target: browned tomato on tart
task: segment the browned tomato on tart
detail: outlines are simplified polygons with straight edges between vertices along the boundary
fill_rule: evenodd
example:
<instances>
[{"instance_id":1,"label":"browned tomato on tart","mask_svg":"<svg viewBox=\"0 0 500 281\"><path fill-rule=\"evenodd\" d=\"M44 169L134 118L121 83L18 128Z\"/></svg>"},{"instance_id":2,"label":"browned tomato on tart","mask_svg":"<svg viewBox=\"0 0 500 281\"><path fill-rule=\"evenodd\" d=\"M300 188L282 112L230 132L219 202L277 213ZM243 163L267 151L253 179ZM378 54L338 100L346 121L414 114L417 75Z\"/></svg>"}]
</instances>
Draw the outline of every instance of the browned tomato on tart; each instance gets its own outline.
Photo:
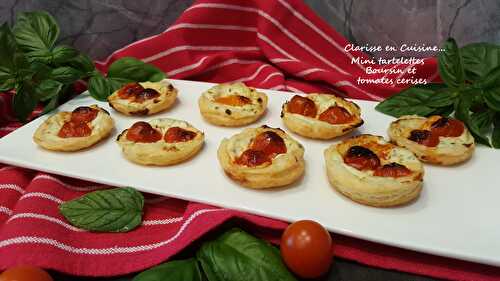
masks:
<instances>
[{"instance_id":1,"label":"browned tomato on tart","mask_svg":"<svg viewBox=\"0 0 500 281\"><path fill-rule=\"evenodd\" d=\"M379 207L389 207L404 204L417 198L422 188L424 171L422 163L418 159L411 151L387 142L382 137L370 135L360 135L345 140L326 149L324 153L328 179L334 188L352 200L367 205Z\"/></svg>"},{"instance_id":2,"label":"browned tomato on tart","mask_svg":"<svg viewBox=\"0 0 500 281\"><path fill-rule=\"evenodd\" d=\"M125 130L118 136L117 141L122 150L125 157L133 162L144 165L151 165L162 166L176 164L188 160L198 153L204 142L204 134L200 131L185 121L166 118L161 118L146 122L142 121L136 122L129 128Z\"/></svg>"},{"instance_id":3,"label":"browned tomato on tart","mask_svg":"<svg viewBox=\"0 0 500 281\"><path fill-rule=\"evenodd\" d=\"M33 139L37 144L46 149L57 151L77 151L91 146L108 136L114 127L114 123L108 112L96 105L82 106L76 108L71 112L60 112L53 115L43 122L35 132Z\"/></svg>"},{"instance_id":4,"label":"browned tomato on tart","mask_svg":"<svg viewBox=\"0 0 500 281\"><path fill-rule=\"evenodd\" d=\"M108 101L109 105L117 111L127 115L151 115L165 110L171 107L175 102L177 95L177 90L170 83L165 80L158 82L134 82L126 84L109 96Z\"/></svg>"},{"instance_id":5,"label":"browned tomato on tart","mask_svg":"<svg viewBox=\"0 0 500 281\"><path fill-rule=\"evenodd\" d=\"M292 131L302 136L317 139L329 139L344 135L352 131L363 124L360 109L355 103L333 95L325 94L309 94L305 96L296 95L282 106L282 112L281 117L285 125Z\"/></svg>"},{"instance_id":6,"label":"browned tomato on tart","mask_svg":"<svg viewBox=\"0 0 500 281\"><path fill-rule=\"evenodd\" d=\"M475 142L472 135L460 120L436 115L428 117L413 116L403 116L391 123L388 132L391 141L414 152L419 159L425 162L441 165L451 165L463 162L469 159L472 155L475 148Z\"/></svg>"},{"instance_id":7,"label":"browned tomato on tart","mask_svg":"<svg viewBox=\"0 0 500 281\"><path fill-rule=\"evenodd\" d=\"M221 143L218 150L218 158L221 165L227 175L241 185L252 188L268 188L287 185L298 180L304 171L304 161L303 157L304 151L303 146L280 129L271 128L266 126L257 128L248 128L228 139L224 139Z\"/></svg>"}]
</instances>

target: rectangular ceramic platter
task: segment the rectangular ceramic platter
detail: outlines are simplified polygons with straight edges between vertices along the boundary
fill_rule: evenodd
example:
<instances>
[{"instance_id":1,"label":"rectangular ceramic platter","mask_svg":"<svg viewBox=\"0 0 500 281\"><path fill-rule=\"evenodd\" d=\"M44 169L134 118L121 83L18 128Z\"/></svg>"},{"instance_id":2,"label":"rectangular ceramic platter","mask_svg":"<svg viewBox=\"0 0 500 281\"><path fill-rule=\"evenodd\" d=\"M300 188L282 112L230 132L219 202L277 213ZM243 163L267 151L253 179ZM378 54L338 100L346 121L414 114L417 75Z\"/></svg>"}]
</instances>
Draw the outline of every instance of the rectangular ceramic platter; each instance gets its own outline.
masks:
<instances>
[{"instance_id":1,"label":"rectangular ceramic platter","mask_svg":"<svg viewBox=\"0 0 500 281\"><path fill-rule=\"evenodd\" d=\"M225 128L214 126L204 121L199 113L197 103L198 96L214 84L188 81L172 80L173 85L179 90L178 101L172 109L152 117L128 117L113 111L105 102L97 102L85 94L78 97L61 106L60 111L71 111L78 106L96 103L109 111L116 122L116 128L111 137L91 149L73 153L60 153L43 150L32 141L33 132L48 116L41 117L8 135L0 140L0 162L116 186L132 186L142 191L221 206L288 221L303 219L313 219L323 224L332 232L428 253L500 266L500 224L497 219L500 212L500 151L479 146L471 160L464 164L454 167L425 166L424 187L419 199L411 204L403 207L381 209L360 205L342 196L329 185L325 171L323 152L328 146L338 141L315 141L291 134L305 146L306 173L301 181L286 188L261 191L244 188L227 178L218 164L216 153L220 140L240 132L243 128ZM139 120L146 119L168 117L185 120L205 132L206 140L204 148L196 157L185 163L168 167L148 167L136 165L124 159L115 141L117 134ZM374 102L358 101L365 124L355 133L368 133L386 136L387 127L393 118L374 111ZM268 113L255 126L266 125L284 128L280 118L281 104L292 97L291 93L266 90L261 90L269 95Z\"/></svg>"}]
</instances>

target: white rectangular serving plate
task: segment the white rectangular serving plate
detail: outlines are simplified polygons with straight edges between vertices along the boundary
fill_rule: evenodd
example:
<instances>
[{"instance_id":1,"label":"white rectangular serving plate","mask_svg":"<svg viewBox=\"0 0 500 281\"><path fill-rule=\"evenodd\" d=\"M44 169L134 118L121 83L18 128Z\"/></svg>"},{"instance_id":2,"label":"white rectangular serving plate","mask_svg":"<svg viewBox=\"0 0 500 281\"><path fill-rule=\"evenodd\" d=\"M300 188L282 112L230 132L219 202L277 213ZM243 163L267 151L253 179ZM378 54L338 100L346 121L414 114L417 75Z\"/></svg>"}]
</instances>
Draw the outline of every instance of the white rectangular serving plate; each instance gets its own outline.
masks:
<instances>
[{"instance_id":1,"label":"white rectangular serving plate","mask_svg":"<svg viewBox=\"0 0 500 281\"><path fill-rule=\"evenodd\" d=\"M177 80L170 80L179 91L178 100L172 109L158 115L141 117L127 117L109 108L107 103L96 101L85 93L60 106L59 111L71 111L78 106L96 104L108 110L116 123L116 128L110 137L92 148L75 153L61 153L48 151L40 148L32 140L33 131L49 116L41 117L0 139L0 162L115 186L130 186L146 192L221 206L288 221L307 219L316 220L333 232L413 250L471 261L500 266L500 224L497 219L500 212L500 150L479 146L471 160L464 164L452 167L425 166L424 188L418 200L406 206L393 208L375 208L358 204L340 195L328 183L324 165L323 150L340 140L317 141L290 134L305 146L306 175L297 183L287 187L269 190L255 190L242 187L229 179L219 166L216 151L221 140L240 132L243 128L226 128L214 126L203 120L198 109L197 100L200 94L215 84ZM186 120L205 133L206 141L200 153L188 162L168 167L149 167L133 164L125 159L115 141L117 135L138 120L147 120L165 117ZM386 136L387 127L393 118L374 111L374 102L356 101L360 105L365 123L356 133L368 133ZM267 114L253 126L265 125L286 129L280 119L281 104L292 97L292 93L263 90L270 97Z\"/></svg>"}]
</instances>

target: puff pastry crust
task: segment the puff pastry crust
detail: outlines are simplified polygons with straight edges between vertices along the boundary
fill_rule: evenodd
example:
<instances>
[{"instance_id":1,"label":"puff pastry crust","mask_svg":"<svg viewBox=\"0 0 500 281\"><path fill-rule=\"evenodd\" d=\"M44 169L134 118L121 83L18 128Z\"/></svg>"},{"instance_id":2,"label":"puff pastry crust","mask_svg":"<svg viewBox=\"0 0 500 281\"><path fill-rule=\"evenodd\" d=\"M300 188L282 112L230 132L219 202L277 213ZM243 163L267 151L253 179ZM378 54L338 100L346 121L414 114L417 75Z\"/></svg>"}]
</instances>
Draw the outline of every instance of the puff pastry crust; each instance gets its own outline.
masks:
<instances>
[{"instance_id":1,"label":"puff pastry crust","mask_svg":"<svg viewBox=\"0 0 500 281\"><path fill-rule=\"evenodd\" d=\"M370 135L359 135L328 147L324 153L328 179L332 186L345 196L359 203L376 207L389 207L407 203L418 197L422 188L424 172L423 166L413 153L405 148L399 147L385 141L382 137Z\"/></svg>"},{"instance_id":2,"label":"puff pastry crust","mask_svg":"<svg viewBox=\"0 0 500 281\"><path fill-rule=\"evenodd\" d=\"M196 155L202 147L204 142L204 133L194 127L185 121L167 118L160 118L145 122L137 122L132 126L121 133L117 138L117 142L126 158L131 161L138 164L145 165L164 166L171 165L186 161ZM169 139L171 131L175 131L173 135L174 139Z\"/></svg>"},{"instance_id":3,"label":"puff pastry crust","mask_svg":"<svg viewBox=\"0 0 500 281\"><path fill-rule=\"evenodd\" d=\"M469 131L460 121L439 116L422 117L414 115L409 116L403 116L391 123L388 130L388 134L392 142L398 145L406 148L414 152L421 161L441 165L454 165L465 161L472 157L475 147L475 142L473 137ZM461 134L457 136L432 136L435 132L437 127L444 128L449 127L451 122L458 124L462 124L463 130ZM422 144L425 138L432 138L436 138L434 145L429 146Z\"/></svg>"},{"instance_id":4,"label":"puff pastry crust","mask_svg":"<svg viewBox=\"0 0 500 281\"><path fill-rule=\"evenodd\" d=\"M266 126L256 128L248 128L228 139L223 139L218 150L218 157L220 164L227 175L240 184L246 187L258 189L269 188L288 185L294 182L300 178L304 172L305 163L303 158L304 152L303 146L280 129L271 128ZM272 155L268 160L263 163L254 163L255 165L246 165L239 162L243 156L251 147L264 151L269 150L267 145L281 149L280 153ZM263 135L268 137L259 148L255 148L256 139L262 138ZM278 143L282 146L276 146L274 142ZM251 160L256 160L251 156Z\"/></svg>"},{"instance_id":5,"label":"puff pastry crust","mask_svg":"<svg viewBox=\"0 0 500 281\"><path fill-rule=\"evenodd\" d=\"M330 139L347 134L363 124L360 107L352 102L336 96L328 94L309 94L303 97L299 96L283 104L281 118L288 129L302 136L315 139ZM296 110L292 110L292 105L296 98L309 103L313 108L306 109L306 114L298 114Z\"/></svg>"},{"instance_id":6,"label":"puff pastry crust","mask_svg":"<svg viewBox=\"0 0 500 281\"><path fill-rule=\"evenodd\" d=\"M264 114L267 106L268 100L267 95L252 88L248 87L243 83L239 82L237 83L230 83L220 84L213 87L202 93L198 101L200 113L205 120L215 125L233 127L246 125L254 122Z\"/></svg>"},{"instance_id":7,"label":"puff pastry crust","mask_svg":"<svg viewBox=\"0 0 500 281\"><path fill-rule=\"evenodd\" d=\"M150 82L130 83L123 86L108 97L108 102L110 106L117 111L127 115L151 115L165 110L171 107L175 102L178 91L173 85L166 80L163 80L159 82ZM128 90L128 94L124 92Z\"/></svg>"},{"instance_id":8,"label":"puff pastry crust","mask_svg":"<svg viewBox=\"0 0 500 281\"><path fill-rule=\"evenodd\" d=\"M78 107L72 112L60 112L53 115L48 118L38 127L33 136L33 141L43 148L55 151L77 151L92 146L108 136L114 127L114 122L107 111L95 105L87 107ZM88 122L78 120L71 122L74 118L73 112L79 112L84 115L88 113L93 114L93 119ZM64 137L60 133L63 127L72 131ZM80 136L69 136L75 133L82 135ZM82 130L88 132L82 134Z\"/></svg>"}]
</instances>

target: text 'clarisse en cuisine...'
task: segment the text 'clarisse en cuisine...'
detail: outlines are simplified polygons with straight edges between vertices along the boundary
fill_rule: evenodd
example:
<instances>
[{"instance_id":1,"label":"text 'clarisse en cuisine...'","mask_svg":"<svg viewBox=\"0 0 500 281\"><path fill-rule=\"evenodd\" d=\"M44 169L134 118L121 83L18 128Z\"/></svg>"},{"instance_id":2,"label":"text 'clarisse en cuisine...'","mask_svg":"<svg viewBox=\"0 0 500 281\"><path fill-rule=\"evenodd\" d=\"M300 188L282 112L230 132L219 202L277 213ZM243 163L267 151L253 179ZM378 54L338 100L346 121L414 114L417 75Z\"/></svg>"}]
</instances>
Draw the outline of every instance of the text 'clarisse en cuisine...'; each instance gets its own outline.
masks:
<instances>
[{"instance_id":1,"label":"text 'clarisse en cuisine...'","mask_svg":"<svg viewBox=\"0 0 500 281\"><path fill-rule=\"evenodd\" d=\"M437 52L442 50L437 46L431 46L424 44L403 44L398 48L394 46L390 45L383 46L379 45L371 45L367 44L360 46L352 44L347 44L344 49L347 52L355 51L366 52L372 52L393 51L408 52L406 51L419 52Z\"/></svg>"}]
</instances>

